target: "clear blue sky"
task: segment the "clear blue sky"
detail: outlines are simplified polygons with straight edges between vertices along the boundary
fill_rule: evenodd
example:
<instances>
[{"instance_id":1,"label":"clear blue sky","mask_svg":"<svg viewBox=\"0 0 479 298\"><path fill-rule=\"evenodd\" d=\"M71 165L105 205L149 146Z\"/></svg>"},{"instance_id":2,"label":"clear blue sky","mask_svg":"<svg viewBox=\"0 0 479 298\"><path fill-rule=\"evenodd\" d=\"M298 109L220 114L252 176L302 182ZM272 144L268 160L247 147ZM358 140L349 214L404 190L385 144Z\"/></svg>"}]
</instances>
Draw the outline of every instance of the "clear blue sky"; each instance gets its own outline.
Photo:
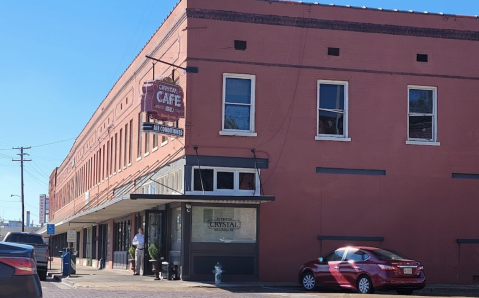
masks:
<instances>
[{"instance_id":1,"label":"clear blue sky","mask_svg":"<svg viewBox=\"0 0 479 298\"><path fill-rule=\"evenodd\" d=\"M11 194L20 195L20 163L10 161L20 153L10 147L33 146L27 152L33 161L25 163L25 210L31 210L33 222L38 223L39 195L48 192L48 177L54 168L60 164L69 151L75 138L81 131L93 113L121 74L160 25L177 1L173 0L103 1L93 0L73 1L56 0L44 1L16 1L0 0L0 212L0 216L8 220L17 220L21 218L21 205L18 197L11 197ZM437 12L464 15L479 15L479 0L424 0L420 1L402 0L332 0L328 1L306 1L330 4L388 8L392 9Z\"/></svg>"}]
</instances>

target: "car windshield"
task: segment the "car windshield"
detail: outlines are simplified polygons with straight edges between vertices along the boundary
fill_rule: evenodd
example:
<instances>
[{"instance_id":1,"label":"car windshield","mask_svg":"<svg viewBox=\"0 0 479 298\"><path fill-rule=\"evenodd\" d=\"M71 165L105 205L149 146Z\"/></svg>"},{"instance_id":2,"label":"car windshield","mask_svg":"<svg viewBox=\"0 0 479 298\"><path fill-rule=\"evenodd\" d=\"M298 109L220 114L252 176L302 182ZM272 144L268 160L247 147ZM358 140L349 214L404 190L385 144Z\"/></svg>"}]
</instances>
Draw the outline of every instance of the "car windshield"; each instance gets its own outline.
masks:
<instances>
[{"instance_id":1,"label":"car windshield","mask_svg":"<svg viewBox=\"0 0 479 298\"><path fill-rule=\"evenodd\" d=\"M372 255L373 254L380 259L383 260L387 261L392 260L400 260L407 259L407 258L397 253L382 249L374 249L376 250L371 250Z\"/></svg>"}]
</instances>

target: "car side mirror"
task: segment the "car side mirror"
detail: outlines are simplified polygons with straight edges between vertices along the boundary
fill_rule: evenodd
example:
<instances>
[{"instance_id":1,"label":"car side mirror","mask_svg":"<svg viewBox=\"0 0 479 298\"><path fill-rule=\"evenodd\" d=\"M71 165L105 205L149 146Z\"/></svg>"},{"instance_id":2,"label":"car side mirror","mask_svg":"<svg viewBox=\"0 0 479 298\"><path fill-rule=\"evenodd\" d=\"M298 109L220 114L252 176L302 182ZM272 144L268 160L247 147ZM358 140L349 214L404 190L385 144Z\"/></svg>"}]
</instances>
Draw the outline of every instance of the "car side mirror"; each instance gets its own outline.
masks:
<instances>
[{"instance_id":1,"label":"car side mirror","mask_svg":"<svg viewBox=\"0 0 479 298\"><path fill-rule=\"evenodd\" d=\"M323 257L321 257L317 260L321 263L323 263L324 260Z\"/></svg>"}]
</instances>

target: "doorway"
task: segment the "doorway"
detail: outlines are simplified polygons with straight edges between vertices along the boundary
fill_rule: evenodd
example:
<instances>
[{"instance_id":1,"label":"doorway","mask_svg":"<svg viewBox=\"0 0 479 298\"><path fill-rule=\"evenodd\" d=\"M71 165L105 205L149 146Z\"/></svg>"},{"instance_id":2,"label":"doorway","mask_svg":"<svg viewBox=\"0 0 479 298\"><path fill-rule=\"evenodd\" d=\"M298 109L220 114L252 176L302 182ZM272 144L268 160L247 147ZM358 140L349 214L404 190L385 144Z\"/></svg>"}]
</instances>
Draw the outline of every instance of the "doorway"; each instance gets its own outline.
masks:
<instances>
[{"instance_id":1,"label":"doorway","mask_svg":"<svg viewBox=\"0 0 479 298\"><path fill-rule=\"evenodd\" d=\"M145 234L145 255L145 262L144 266L145 270L145 274L152 274L152 268L148 251L149 245L155 244L158 248L160 252L160 257L165 257L165 253L166 249L165 245L166 223L166 215L164 211L152 210L147 210L145 216L145 223L146 227Z\"/></svg>"}]
</instances>

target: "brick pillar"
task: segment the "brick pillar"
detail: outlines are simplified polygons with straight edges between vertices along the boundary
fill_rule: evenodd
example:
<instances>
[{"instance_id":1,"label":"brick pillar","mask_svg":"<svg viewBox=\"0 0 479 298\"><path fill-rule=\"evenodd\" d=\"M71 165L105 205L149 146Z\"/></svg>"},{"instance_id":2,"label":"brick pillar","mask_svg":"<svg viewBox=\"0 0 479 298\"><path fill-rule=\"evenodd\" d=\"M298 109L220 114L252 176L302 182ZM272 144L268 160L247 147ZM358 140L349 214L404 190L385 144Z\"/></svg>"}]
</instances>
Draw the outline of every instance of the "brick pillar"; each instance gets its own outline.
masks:
<instances>
[{"instance_id":1,"label":"brick pillar","mask_svg":"<svg viewBox=\"0 0 479 298\"><path fill-rule=\"evenodd\" d=\"M108 251L109 249L109 256L110 256L108 264L108 269L113 269L113 251L114 247L113 243L114 239L114 221L115 220L111 219L109 221L109 228L110 226L108 238L109 237L108 243L109 241Z\"/></svg>"}]
</instances>

